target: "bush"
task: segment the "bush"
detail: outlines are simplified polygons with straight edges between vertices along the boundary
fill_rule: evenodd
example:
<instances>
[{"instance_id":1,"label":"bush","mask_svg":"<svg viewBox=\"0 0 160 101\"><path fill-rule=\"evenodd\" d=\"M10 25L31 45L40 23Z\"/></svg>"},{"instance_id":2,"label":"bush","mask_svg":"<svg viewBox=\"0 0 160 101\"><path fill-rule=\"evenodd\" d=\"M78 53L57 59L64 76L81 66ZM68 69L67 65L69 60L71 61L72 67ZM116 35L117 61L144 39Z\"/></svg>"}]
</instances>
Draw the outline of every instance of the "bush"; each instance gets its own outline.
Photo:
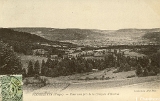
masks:
<instances>
[{"instance_id":1,"label":"bush","mask_svg":"<svg viewBox=\"0 0 160 101\"><path fill-rule=\"evenodd\" d=\"M90 80L90 78L88 77L86 77L85 80Z\"/></svg>"},{"instance_id":2,"label":"bush","mask_svg":"<svg viewBox=\"0 0 160 101\"><path fill-rule=\"evenodd\" d=\"M111 69L107 69L107 72L111 71L109 70Z\"/></svg>"},{"instance_id":3,"label":"bush","mask_svg":"<svg viewBox=\"0 0 160 101\"><path fill-rule=\"evenodd\" d=\"M105 80L109 80L111 78L107 77L106 76Z\"/></svg>"},{"instance_id":4,"label":"bush","mask_svg":"<svg viewBox=\"0 0 160 101\"><path fill-rule=\"evenodd\" d=\"M35 79L39 79L40 80L41 79L39 75L37 74L35 74L34 77Z\"/></svg>"},{"instance_id":5,"label":"bush","mask_svg":"<svg viewBox=\"0 0 160 101\"><path fill-rule=\"evenodd\" d=\"M136 71L135 71L137 76L141 76L143 72L142 73L142 69L140 65L138 64L137 68L136 66Z\"/></svg>"},{"instance_id":6,"label":"bush","mask_svg":"<svg viewBox=\"0 0 160 101\"><path fill-rule=\"evenodd\" d=\"M126 72L131 70L131 67L127 62L124 66L124 70L122 70Z\"/></svg>"},{"instance_id":7,"label":"bush","mask_svg":"<svg viewBox=\"0 0 160 101\"><path fill-rule=\"evenodd\" d=\"M103 80L104 80L104 75L100 78Z\"/></svg>"},{"instance_id":8,"label":"bush","mask_svg":"<svg viewBox=\"0 0 160 101\"><path fill-rule=\"evenodd\" d=\"M92 80L92 78L86 77L85 80Z\"/></svg>"},{"instance_id":9,"label":"bush","mask_svg":"<svg viewBox=\"0 0 160 101\"><path fill-rule=\"evenodd\" d=\"M158 75L154 72L152 71L148 73L148 76L153 76Z\"/></svg>"},{"instance_id":10,"label":"bush","mask_svg":"<svg viewBox=\"0 0 160 101\"><path fill-rule=\"evenodd\" d=\"M29 84L29 80L27 78L24 82L24 85L28 85Z\"/></svg>"},{"instance_id":11,"label":"bush","mask_svg":"<svg viewBox=\"0 0 160 101\"><path fill-rule=\"evenodd\" d=\"M127 76L127 78L131 78L137 76L135 75L129 75L131 76Z\"/></svg>"},{"instance_id":12,"label":"bush","mask_svg":"<svg viewBox=\"0 0 160 101\"><path fill-rule=\"evenodd\" d=\"M46 77L45 79L41 79L41 83L45 84L44 85L44 86L48 84L46 83L48 83Z\"/></svg>"},{"instance_id":13,"label":"bush","mask_svg":"<svg viewBox=\"0 0 160 101\"><path fill-rule=\"evenodd\" d=\"M114 73L118 73L120 71L116 70L114 71L112 72Z\"/></svg>"},{"instance_id":14,"label":"bush","mask_svg":"<svg viewBox=\"0 0 160 101\"><path fill-rule=\"evenodd\" d=\"M98 80L98 78L96 77L92 78L95 80Z\"/></svg>"},{"instance_id":15,"label":"bush","mask_svg":"<svg viewBox=\"0 0 160 101\"><path fill-rule=\"evenodd\" d=\"M143 76L148 76L148 70L145 68L143 72Z\"/></svg>"}]
</instances>

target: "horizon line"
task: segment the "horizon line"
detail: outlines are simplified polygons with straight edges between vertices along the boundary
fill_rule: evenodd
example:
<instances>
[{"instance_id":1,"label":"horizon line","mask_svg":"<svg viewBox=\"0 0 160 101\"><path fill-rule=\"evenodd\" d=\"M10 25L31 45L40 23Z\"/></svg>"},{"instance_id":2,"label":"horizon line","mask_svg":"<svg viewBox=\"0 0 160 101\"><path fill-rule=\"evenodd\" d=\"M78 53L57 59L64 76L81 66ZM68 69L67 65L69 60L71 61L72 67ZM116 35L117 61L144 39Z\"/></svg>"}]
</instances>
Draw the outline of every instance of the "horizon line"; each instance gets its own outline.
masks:
<instances>
[{"instance_id":1,"label":"horizon line","mask_svg":"<svg viewBox=\"0 0 160 101\"><path fill-rule=\"evenodd\" d=\"M58 27L60 28L54 27L0 27L1 28L46 28L59 29L79 29L88 30L86 29L91 30L117 30L130 29L159 29L160 27L146 28L134 28L136 27L130 28L126 28L112 29L103 29L89 28L73 28L75 27L69 28L71 27L66 28L62 28Z\"/></svg>"}]
</instances>

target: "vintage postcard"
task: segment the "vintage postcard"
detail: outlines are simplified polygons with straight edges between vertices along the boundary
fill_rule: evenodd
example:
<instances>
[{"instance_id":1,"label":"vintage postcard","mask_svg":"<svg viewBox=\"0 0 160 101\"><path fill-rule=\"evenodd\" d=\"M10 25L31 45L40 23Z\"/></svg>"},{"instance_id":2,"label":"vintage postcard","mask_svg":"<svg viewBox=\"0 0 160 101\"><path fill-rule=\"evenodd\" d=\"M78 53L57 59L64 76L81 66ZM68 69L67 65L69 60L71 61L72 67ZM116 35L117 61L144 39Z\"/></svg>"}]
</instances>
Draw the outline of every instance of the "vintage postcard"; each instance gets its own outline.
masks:
<instances>
[{"instance_id":1,"label":"vintage postcard","mask_svg":"<svg viewBox=\"0 0 160 101\"><path fill-rule=\"evenodd\" d=\"M0 101L83 101L129 101L160 101L160 5L160 0L0 0Z\"/></svg>"}]
</instances>

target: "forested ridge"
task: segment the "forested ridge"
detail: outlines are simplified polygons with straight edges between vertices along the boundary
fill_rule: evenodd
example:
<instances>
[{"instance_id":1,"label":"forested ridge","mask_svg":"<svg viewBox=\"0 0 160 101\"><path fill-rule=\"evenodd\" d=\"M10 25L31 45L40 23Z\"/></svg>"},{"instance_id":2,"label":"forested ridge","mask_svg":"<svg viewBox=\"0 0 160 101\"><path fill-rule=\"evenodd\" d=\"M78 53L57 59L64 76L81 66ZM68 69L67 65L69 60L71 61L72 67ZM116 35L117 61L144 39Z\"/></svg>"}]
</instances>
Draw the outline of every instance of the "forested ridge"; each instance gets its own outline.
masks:
<instances>
[{"instance_id":1,"label":"forested ridge","mask_svg":"<svg viewBox=\"0 0 160 101\"><path fill-rule=\"evenodd\" d=\"M145 38L146 38L152 41L156 41L156 42L160 43L160 32L149 32L151 33L147 33L142 37Z\"/></svg>"},{"instance_id":2,"label":"forested ridge","mask_svg":"<svg viewBox=\"0 0 160 101\"><path fill-rule=\"evenodd\" d=\"M21 32L15 31L14 30L5 28L1 28L0 31L0 39L5 41L6 40L14 41L25 42L32 42L30 43L39 42L52 42L48 40L36 35L25 32Z\"/></svg>"},{"instance_id":3,"label":"forested ridge","mask_svg":"<svg viewBox=\"0 0 160 101\"><path fill-rule=\"evenodd\" d=\"M5 28L1 28L0 31L0 40L4 42L4 43L8 43L11 47L12 45L13 50L18 53L21 53L27 55L32 55L32 50L37 49L45 49L43 50L49 51L50 54L56 54L53 52L57 51L56 52L58 51L54 48L49 46L42 46L41 43L50 44L57 44L55 45L64 44L56 41L50 41L39 36L25 32L21 32L15 31L11 29ZM65 43L66 44L70 45L71 44Z\"/></svg>"}]
</instances>

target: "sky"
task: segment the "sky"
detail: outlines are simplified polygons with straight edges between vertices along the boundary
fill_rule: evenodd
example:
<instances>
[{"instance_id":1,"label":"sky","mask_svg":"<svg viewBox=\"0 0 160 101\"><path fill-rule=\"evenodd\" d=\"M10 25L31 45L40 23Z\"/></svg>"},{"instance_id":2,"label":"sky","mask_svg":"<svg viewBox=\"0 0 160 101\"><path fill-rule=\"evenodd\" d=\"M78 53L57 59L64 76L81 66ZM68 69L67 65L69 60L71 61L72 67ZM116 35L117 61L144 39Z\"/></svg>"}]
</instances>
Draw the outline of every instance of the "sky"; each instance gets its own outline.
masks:
<instances>
[{"instance_id":1,"label":"sky","mask_svg":"<svg viewBox=\"0 0 160 101\"><path fill-rule=\"evenodd\" d=\"M0 27L41 27L64 28L72 28L93 29L97 29L110 30L128 28L160 28L160 0L0 0Z\"/></svg>"}]
</instances>

